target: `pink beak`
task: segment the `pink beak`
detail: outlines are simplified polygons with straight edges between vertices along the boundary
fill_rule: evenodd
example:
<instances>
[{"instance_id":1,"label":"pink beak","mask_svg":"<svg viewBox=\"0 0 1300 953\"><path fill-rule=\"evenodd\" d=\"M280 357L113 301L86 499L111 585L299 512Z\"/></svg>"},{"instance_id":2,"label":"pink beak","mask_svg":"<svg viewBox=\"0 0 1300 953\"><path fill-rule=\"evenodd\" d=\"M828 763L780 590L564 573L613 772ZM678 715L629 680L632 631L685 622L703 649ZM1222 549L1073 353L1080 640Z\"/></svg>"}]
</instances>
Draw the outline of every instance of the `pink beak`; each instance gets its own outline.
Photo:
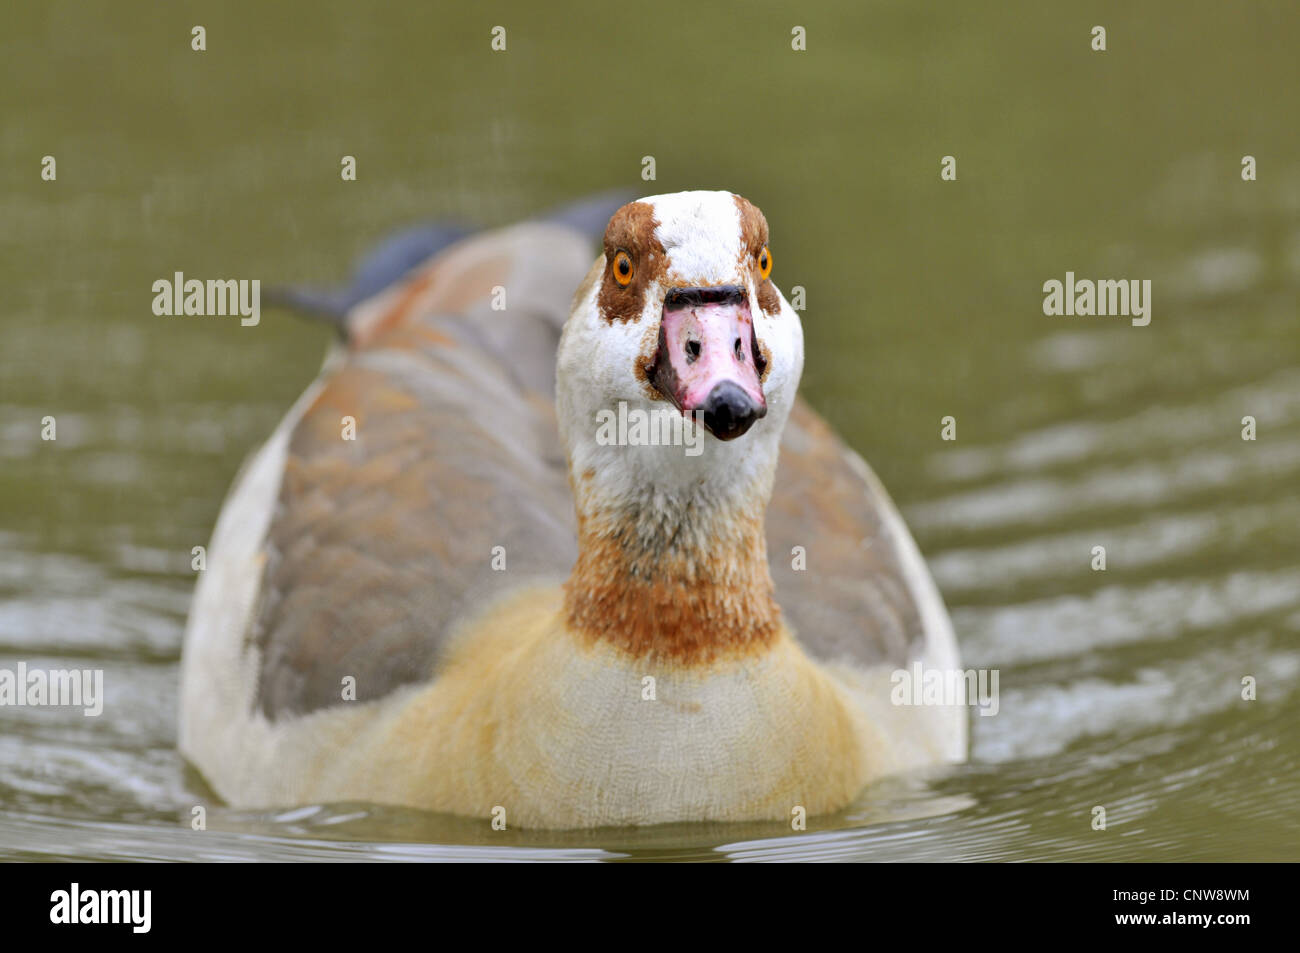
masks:
<instances>
[{"instance_id":1,"label":"pink beak","mask_svg":"<svg viewBox=\"0 0 1300 953\"><path fill-rule=\"evenodd\" d=\"M722 441L739 437L767 412L761 383L762 359L757 347L748 297L740 286L673 289L665 297L659 336L659 345L651 375L657 389L687 416L699 412L707 429Z\"/></svg>"}]
</instances>

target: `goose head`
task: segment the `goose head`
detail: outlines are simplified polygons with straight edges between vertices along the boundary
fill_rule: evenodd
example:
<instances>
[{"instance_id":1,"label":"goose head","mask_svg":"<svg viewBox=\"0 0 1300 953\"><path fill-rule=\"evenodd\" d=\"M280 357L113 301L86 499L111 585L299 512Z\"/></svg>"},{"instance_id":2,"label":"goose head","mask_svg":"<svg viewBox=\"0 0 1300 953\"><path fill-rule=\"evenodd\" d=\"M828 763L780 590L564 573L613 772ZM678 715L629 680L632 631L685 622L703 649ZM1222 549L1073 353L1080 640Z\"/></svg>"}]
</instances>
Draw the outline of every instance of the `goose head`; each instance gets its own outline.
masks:
<instances>
[{"instance_id":1,"label":"goose head","mask_svg":"<svg viewBox=\"0 0 1300 953\"><path fill-rule=\"evenodd\" d=\"M601 254L578 292L562 338L557 365L557 411L575 487L591 490L609 501L646 489L675 498L687 493L723 494L746 487L769 491L781 431L794 400L804 360L800 320L774 283L767 221L756 206L729 191L693 191L649 197L625 205L609 220ZM665 415L679 417L683 445L597 439L601 426L622 414L668 431Z\"/></svg>"}]
</instances>

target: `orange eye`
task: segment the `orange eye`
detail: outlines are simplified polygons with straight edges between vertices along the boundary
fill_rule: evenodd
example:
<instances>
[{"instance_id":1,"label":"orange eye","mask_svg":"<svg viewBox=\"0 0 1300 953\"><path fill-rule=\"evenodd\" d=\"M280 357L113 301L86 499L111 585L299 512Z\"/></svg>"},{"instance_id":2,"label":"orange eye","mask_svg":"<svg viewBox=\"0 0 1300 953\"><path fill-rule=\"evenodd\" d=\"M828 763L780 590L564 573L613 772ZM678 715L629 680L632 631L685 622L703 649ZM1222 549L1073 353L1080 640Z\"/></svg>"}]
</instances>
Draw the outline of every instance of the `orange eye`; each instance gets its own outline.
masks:
<instances>
[{"instance_id":1,"label":"orange eye","mask_svg":"<svg viewBox=\"0 0 1300 953\"><path fill-rule=\"evenodd\" d=\"M613 273L616 281L622 286L627 286L631 282L634 272L634 267L630 256L627 252L619 250L615 256L613 266Z\"/></svg>"},{"instance_id":2,"label":"orange eye","mask_svg":"<svg viewBox=\"0 0 1300 953\"><path fill-rule=\"evenodd\" d=\"M764 280L770 276L772 268L772 257L769 248L765 245L760 252L758 260L760 275Z\"/></svg>"}]
</instances>

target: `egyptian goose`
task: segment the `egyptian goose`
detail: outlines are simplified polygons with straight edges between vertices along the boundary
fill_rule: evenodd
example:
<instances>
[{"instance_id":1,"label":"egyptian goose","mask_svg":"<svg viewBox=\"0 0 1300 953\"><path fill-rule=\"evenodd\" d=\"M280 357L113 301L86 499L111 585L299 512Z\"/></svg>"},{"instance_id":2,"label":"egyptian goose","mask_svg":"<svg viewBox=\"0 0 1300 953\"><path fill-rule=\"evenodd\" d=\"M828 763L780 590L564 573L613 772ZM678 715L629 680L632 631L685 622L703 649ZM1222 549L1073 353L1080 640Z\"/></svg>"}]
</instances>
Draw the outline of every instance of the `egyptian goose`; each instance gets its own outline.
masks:
<instances>
[{"instance_id":1,"label":"egyptian goose","mask_svg":"<svg viewBox=\"0 0 1300 953\"><path fill-rule=\"evenodd\" d=\"M917 664L954 671L959 661L948 615L916 546L873 472L796 395L804 358L800 319L773 282L767 223L755 205L729 192L682 192L632 201L611 216L594 266L587 234L565 222L531 222L459 240L347 312L344 344L237 479L218 520L187 624L182 671L180 749L224 800L240 808L361 800L507 821L510 827L560 828L771 819L839 811L881 775L966 757L966 716L963 708L893 705L891 672ZM634 427L605 427L613 415L679 423L680 443L634 439Z\"/></svg>"}]
</instances>

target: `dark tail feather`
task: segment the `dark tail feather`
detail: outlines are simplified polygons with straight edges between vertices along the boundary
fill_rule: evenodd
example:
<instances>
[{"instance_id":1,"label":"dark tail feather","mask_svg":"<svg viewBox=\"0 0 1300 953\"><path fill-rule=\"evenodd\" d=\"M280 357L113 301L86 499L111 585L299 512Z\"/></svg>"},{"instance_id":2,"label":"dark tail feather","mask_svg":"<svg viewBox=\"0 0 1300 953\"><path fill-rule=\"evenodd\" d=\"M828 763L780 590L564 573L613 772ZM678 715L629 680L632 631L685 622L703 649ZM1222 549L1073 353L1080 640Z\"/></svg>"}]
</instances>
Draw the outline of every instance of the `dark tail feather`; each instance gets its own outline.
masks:
<instances>
[{"instance_id":1,"label":"dark tail feather","mask_svg":"<svg viewBox=\"0 0 1300 953\"><path fill-rule=\"evenodd\" d=\"M338 326L342 333L347 314L358 304L400 280L407 273L440 251L473 233L475 229L466 226L446 224L431 224L410 228L388 238L363 258L354 271L350 284L342 288L324 289L307 286L277 286L266 289L266 298L271 304L285 307Z\"/></svg>"},{"instance_id":2,"label":"dark tail feather","mask_svg":"<svg viewBox=\"0 0 1300 953\"><path fill-rule=\"evenodd\" d=\"M264 302L272 306L294 311L308 317L318 319L330 324L336 325L342 330L348 309L346 304L347 296L345 290L327 290L311 288L303 286L269 286L263 293Z\"/></svg>"},{"instance_id":3,"label":"dark tail feather","mask_svg":"<svg viewBox=\"0 0 1300 953\"><path fill-rule=\"evenodd\" d=\"M283 307L336 326L341 334L346 334L346 316L356 305L397 282L405 275L437 253L478 230L472 227L456 224L439 223L413 227L389 237L360 261L348 286L330 289L307 286L271 286L264 291L264 298L268 304ZM596 240L602 235L609 219L618 208L635 197L633 192L623 189L603 192L563 205L533 220L566 225Z\"/></svg>"}]
</instances>

